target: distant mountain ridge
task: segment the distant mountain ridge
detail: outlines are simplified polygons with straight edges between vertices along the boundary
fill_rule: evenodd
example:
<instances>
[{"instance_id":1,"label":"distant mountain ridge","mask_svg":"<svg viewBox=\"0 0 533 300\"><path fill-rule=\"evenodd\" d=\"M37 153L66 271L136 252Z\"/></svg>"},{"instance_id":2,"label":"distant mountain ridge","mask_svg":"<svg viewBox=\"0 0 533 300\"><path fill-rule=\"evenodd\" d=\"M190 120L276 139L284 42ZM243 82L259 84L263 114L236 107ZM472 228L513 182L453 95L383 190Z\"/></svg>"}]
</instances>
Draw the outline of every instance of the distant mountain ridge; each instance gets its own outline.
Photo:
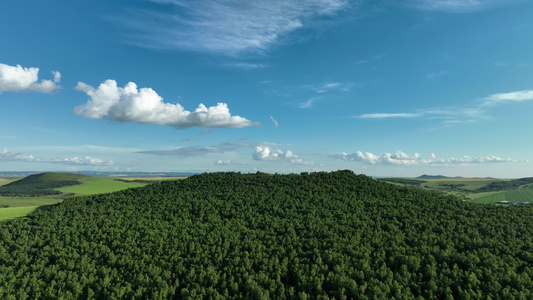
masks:
<instances>
[{"instance_id":1,"label":"distant mountain ridge","mask_svg":"<svg viewBox=\"0 0 533 300\"><path fill-rule=\"evenodd\" d=\"M439 179L456 178L465 178L460 176L452 177L441 175L430 175L424 174L415 178L424 179Z\"/></svg>"}]
</instances>

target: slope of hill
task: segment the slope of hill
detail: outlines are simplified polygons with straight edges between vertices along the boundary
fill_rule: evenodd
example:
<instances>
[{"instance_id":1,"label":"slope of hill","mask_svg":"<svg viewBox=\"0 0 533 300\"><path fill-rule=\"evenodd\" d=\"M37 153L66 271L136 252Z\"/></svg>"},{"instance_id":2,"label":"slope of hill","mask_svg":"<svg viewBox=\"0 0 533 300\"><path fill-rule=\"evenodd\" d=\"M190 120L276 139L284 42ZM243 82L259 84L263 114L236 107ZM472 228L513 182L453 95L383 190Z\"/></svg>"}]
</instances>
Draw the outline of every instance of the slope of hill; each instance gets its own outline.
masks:
<instances>
[{"instance_id":1,"label":"slope of hill","mask_svg":"<svg viewBox=\"0 0 533 300\"><path fill-rule=\"evenodd\" d=\"M415 299L531 299L533 291L533 207L501 207L467 203L453 197L387 183L347 171L282 175L223 173L204 174L110 194L69 198L50 210L41 212L26 219L0 223L0 298L29 299L48 298L149 299L187 298L196 299Z\"/></svg>"},{"instance_id":2,"label":"slope of hill","mask_svg":"<svg viewBox=\"0 0 533 300\"><path fill-rule=\"evenodd\" d=\"M81 180L88 178L90 176L70 173L57 173L47 172L49 173L34 174L13 182L0 186L0 196L23 197L33 197L62 194L60 191L54 190L57 188L82 184Z\"/></svg>"}]
</instances>

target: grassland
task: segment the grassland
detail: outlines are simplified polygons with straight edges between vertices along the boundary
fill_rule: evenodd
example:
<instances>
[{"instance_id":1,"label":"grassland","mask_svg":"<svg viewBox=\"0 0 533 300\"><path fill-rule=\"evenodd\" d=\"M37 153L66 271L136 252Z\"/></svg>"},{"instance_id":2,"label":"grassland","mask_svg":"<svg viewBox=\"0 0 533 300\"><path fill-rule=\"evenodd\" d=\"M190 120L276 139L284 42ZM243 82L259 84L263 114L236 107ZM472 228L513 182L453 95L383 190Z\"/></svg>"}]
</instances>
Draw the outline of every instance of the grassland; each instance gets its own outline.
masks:
<instances>
[{"instance_id":1,"label":"grassland","mask_svg":"<svg viewBox=\"0 0 533 300\"><path fill-rule=\"evenodd\" d=\"M10 183L17 180L22 179L20 178L9 177L7 178L0 178L0 186Z\"/></svg>"},{"instance_id":2,"label":"grassland","mask_svg":"<svg viewBox=\"0 0 533 300\"><path fill-rule=\"evenodd\" d=\"M108 193L130 188L145 186L146 183L120 181L113 178L101 177L91 177L88 179L83 180L81 185L58 188L56 189L64 193L70 194L83 195L90 195L95 194Z\"/></svg>"},{"instance_id":3,"label":"grassland","mask_svg":"<svg viewBox=\"0 0 533 300\"><path fill-rule=\"evenodd\" d=\"M473 200L473 202L484 203L492 203L501 201L524 202L533 202L533 186L529 186L527 187L521 188L508 191L493 193Z\"/></svg>"},{"instance_id":4,"label":"grassland","mask_svg":"<svg viewBox=\"0 0 533 300\"><path fill-rule=\"evenodd\" d=\"M444 179L425 179L426 182L421 185L424 188L431 190L438 191L450 194L455 195L465 200L471 200L490 195L495 194L495 192L485 192L481 193L476 191L479 189L486 186L492 182L511 181L507 179L481 178L446 178Z\"/></svg>"},{"instance_id":5,"label":"grassland","mask_svg":"<svg viewBox=\"0 0 533 300\"><path fill-rule=\"evenodd\" d=\"M62 202L65 197L75 195L89 195L113 192L126 189L144 186L152 182L157 182L163 180L181 179L185 177L151 177L121 178L119 179L107 177L93 177L84 175L64 173L47 173L40 177L44 180L70 180L74 179L79 180L83 184L71 186L55 188L63 194L59 195L38 197L4 197L0 196L0 220L7 220L25 216L41 209L45 209L58 203ZM0 186L19 180L20 178L0 178Z\"/></svg>"},{"instance_id":6,"label":"grassland","mask_svg":"<svg viewBox=\"0 0 533 300\"><path fill-rule=\"evenodd\" d=\"M450 194L457 196L464 200L479 203L493 203L501 201L526 202L533 202L533 184L528 184L516 188L510 188L506 190L494 191L488 191L482 189L495 182L505 184L510 184L512 180L508 179L482 178L449 178L427 179L416 179L410 178L404 182L411 182L411 184L404 184L411 186L429 190L436 192Z\"/></svg>"},{"instance_id":7,"label":"grassland","mask_svg":"<svg viewBox=\"0 0 533 300\"><path fill-rule=\"evenodd\" d=\"M64 198L54 197L0 197L0 220L7 220L25 216L38 210L47 208L51 206L61 202Z\"/></svg>"}]
</instances>

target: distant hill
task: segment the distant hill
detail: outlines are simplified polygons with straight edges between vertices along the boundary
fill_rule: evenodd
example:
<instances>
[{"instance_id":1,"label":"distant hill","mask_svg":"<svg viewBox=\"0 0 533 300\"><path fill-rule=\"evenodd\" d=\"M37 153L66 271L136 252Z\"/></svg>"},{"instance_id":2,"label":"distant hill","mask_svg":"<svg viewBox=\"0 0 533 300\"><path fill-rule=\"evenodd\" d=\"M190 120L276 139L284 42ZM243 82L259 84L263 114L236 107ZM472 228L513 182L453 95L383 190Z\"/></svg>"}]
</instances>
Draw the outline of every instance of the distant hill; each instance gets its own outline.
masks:
<instances>
[{"instance_id":1,"label":"distant hill","mask_svg":"<svg viewBox=\"0 0 533 300\"><path fill-rule=\"evenodd\" d=\"M459 176L454 177L450 177L441 175L429 175L425 174L417 177L415 178L424 179L439 179L456 178L464 178Z\"/></svg>"},{"instance_id":2,"label":"distant hill","mask_svg":"<svg viewBox=\"0 0 533 300\"><path fill-rule=\"evenodd\" d=\"M90 176L71 173L58 173L48 172L46 173L36 174L25 177L21 179L2 186L0 186L0 196L23 197L33 197L53 195L58 195L63 193L54 189L57 188L82 184L81 180L90 178Z\"/></svg>"}]
</instances>

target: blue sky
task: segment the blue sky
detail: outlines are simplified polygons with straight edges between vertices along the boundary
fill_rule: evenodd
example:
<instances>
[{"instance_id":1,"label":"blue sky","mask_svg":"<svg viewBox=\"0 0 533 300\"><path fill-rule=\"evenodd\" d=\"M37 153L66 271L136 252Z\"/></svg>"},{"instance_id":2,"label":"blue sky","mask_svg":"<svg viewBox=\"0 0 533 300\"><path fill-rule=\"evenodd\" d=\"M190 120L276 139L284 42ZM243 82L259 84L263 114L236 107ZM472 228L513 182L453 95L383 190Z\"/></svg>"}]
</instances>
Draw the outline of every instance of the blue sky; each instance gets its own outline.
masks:
<instances>
[{"instance_id":1,"label":"blue sky","mask_svg":"<svg viewBox=\"0 0 533 300\"><path fill-rule=\"evenodd\" d=\"M246 1L234 0L40 1L32 0L0 3L0 171L151 171L204 172L208 171L277 172L327 171L348 169L373 176L416 176L426 173L452 176L533 177L533 117L533 2L523 0L372 0Z\"/></svg>"}]
</instances>

